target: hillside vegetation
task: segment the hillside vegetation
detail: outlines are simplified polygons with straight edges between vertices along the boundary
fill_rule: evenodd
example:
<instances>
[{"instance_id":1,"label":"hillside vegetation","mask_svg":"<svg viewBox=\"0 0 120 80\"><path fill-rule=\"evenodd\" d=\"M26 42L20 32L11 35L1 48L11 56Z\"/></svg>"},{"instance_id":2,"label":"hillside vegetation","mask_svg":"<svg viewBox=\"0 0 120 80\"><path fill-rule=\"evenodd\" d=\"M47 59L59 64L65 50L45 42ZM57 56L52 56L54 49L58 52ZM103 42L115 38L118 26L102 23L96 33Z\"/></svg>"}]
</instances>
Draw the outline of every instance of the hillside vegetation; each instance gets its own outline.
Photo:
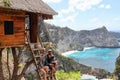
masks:
<instances>
[{"instance_id":1,"label":"hillside vegetation","mask_svg":"<svg viewBox=\"0 0 120 80\"><path fill-rule=\"evenodd\" d=\"M115 67L116 65L115 73L117 77L118 75L118 80L120 80L120 54L119 56L116 60L116 64Z\"/></svg>"},{"instance_id":2,"label":"hillside vegetation","mask_svg":"<svg viewBox=\"0 0 120 80\"><path fill-rule=\"evenodd\" d=\"M58 80L79 80L80 78L80 72L79 71L75 72L76 71L71 71L68 73L67 73L63 70L59 70L61 71L57 71L56 74Z\"/></svg>"}]
</instances>

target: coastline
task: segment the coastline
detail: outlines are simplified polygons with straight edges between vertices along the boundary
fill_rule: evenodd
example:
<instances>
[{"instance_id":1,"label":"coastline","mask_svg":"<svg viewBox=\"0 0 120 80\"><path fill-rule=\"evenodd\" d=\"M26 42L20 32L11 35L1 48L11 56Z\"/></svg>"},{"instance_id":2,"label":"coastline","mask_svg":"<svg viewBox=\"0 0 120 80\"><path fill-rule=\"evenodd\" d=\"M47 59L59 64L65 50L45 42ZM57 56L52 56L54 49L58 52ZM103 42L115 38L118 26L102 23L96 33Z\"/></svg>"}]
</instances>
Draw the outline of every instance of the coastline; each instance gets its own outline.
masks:
<instances>
[{"instance_id":1,"label":"coastline","mask_svg":"<svg viewBox=\"0 0 120 80\"><path fill-rule=\"evenodd\" d=\"M92 47L84 47L83 50L73 50L65 52L62 53L63 56L72 54L80 51L84 51L92 48L96 48L94 46Z\"/></svg>"},{"instance_id":2,"label":"coastline","mask_svg":"<svg viewBox=\"0 0 120 80\"><path fill-rule=\"evenodd\" d=\"M81 50L73 50L67 51L62 53L63 56L68 55L81 51L85 51L96 47L94 46L92 47L85 47ZM101 48L102 48L102 47L101 46ZM104 48L105 48L105 47L104 46Z\"/></svg>"},{"instance_id":3,"label":"coastline","mask_svg":"<svg viewBox=\"0 0 120 80\"><path fill-rule=\"evenodd\" d=\"M81 50L72 50L61 53L63 56L72 54L80 51L84 51L94 48L120 48L120 46L118 47L119 46L115 47L111 47L99 46L93 46L91 47L85 47ZM120 44L120 43L119 42L119 44Z\"/></svg>"},{"instance_id":4,"label":"coastline","mask_svg":"<svg viewBox=\"0 0 120 80\"><path fill-rule=\"evenodd\" d=\"M72 54L78 52L78 50L71 50L73 51L69 51L62 53L63 56Z\"/></svg>"},{"instance_id":5,"label":"coastline","mask_svg":"<svg viewBox=\"0 0 120 80\"><path fill-rule=\"evenodd\" d=\"M116 48L114 49L114 48L109 48L107 47L107 48L105 47L103 48L103 47L86 47L82 51L79 51L79 50L71 50L71 51L67 51L67 52L62 53L63 56L68 57L71 56L71 57L74 57L72 59L74 58L75 60L81 60L79 61L80 64L83 64L88 66L92 66L96 68L101 68L101 69L104 69L107 70L107 71L112 72L115 66L113 66L114 65L114 62L115 60L112 60L112 62L110 61L110 59L115 59L117 55L118 56L120 50ZM102 64L100 65L96 62L99 61L100 64ZM106 56L103 55L103 53L105 52ZM108 65L111 65L111 67L108 68ZM97 55L101 55L101 57L99 57ZM102 65L105 67L100 66ZM100 52L97 52L97 50ZM108 52L106 53L106 51ZM112 51L112 53L110 51ZM115 52L116 54L114 54ZM96 59L96 57L98 58ZM106 65L107 63L108 65ZM110 64L113 64L113 65ZM106 66L103 65L106 65ZM91 50L93 50L91 51ZM107 50L105 51L105 50ZM92 51L94 51L92 52ZM77 53L75 54L75 53ZM108 54L109 53L109 55ZM103 62L103 61L105 61ZM95 64L97 64L95 65ZM107 49L108 48L108 49ZM103 50L104 50L104 51ZM102 51L102 52L101 51ZM113 52L114 51L114 52ZM76 54L77 54L77 55ZM102 56L103 55L103 56ZM80 58L79 58L80 57ZM95 58L94 58L95 57ZM109 60L108 60L109 59ZM94 64L93 64L94 63ZM106 67L107 66L107 67Z\"/></svg>"}]
</instances>

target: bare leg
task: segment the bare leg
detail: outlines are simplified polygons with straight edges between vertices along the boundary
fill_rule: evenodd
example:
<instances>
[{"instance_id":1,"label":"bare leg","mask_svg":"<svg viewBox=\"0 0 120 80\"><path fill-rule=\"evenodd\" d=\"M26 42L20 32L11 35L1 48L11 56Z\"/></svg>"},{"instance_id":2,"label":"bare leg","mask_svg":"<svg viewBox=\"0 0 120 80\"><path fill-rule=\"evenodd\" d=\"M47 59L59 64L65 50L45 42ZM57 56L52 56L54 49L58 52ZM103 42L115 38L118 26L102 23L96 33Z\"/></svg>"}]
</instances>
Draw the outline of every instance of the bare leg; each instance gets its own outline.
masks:
<instances>
[{"instance_id":1,"label":"bare leg","mask_svg":"<svg viewBox=\"0 0 120 80\"><path fill-rule=\"evenodd\" d=\"M54 77L55 73L55 68L53 67L50 73L51 80L54 78L54 80L56 80L56 77Z\"/></svg>"},{"instance_id":2,"label":"bare leg","mask_svg":"<svg viewBox=\"0 0 120 80\"><path fill-rule=\"evenodd\" d=\"M44 66L44 68L43 68L46 72L46 74L47 80L50 80L48 76L49 67L48 66Z\"/></svg>"},{"instance_id":3,"label":"bare leg","mask_svg":"<svg viewBox=\"0 0 120 80\"><path fill-rule=\"evenodd\" d=\"M54 78L54 80L58 80L56 77L55 72L53 76Z\"/></svg>"},{"instance_id":4,"label":"bare leg","mask_svg":"<svg viewBox=\"0 0 120 80\"><path fill-rule=\"evenodd\" d=\"M46 71L43 69L40 70L43 72L43 76L44 80L47 80Z\"/></svg>"},{"instance_id":5,"label":"bare leg","mask_svg":"<svg viewBox=\"0 0 120 80\"><path fill-rule=\"evenodd\" d=\"M48 78L47 76L47 80L50 80L49 76Z\"/></svg>"}]
</instances>

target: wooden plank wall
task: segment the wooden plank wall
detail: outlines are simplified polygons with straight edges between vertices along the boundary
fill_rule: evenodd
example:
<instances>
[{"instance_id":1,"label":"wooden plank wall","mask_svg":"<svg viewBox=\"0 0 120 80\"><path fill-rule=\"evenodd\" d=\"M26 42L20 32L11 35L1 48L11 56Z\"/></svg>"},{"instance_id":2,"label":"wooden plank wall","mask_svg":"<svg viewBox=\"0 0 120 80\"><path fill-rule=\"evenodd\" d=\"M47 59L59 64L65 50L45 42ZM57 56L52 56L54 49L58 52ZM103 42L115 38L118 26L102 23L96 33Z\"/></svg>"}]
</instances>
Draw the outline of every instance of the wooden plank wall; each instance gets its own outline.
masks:
<instances>
[{"instance_id":1,"label":"wooden plank wall","mask_svg":"<svg viewBox=\"0 0 120 80\"><path fill-rule=\"evenodd\" d=\"M1 47L5 47L9 46L10 47L15 46L15 47L20 45L24 45L25 43L25 16L13 15L9 14L11 15L7 14L0 14L0 49ZM4 28L4 21L13 21L14 33L13 35L5 35Z\"/></svg>"}]
</instances>

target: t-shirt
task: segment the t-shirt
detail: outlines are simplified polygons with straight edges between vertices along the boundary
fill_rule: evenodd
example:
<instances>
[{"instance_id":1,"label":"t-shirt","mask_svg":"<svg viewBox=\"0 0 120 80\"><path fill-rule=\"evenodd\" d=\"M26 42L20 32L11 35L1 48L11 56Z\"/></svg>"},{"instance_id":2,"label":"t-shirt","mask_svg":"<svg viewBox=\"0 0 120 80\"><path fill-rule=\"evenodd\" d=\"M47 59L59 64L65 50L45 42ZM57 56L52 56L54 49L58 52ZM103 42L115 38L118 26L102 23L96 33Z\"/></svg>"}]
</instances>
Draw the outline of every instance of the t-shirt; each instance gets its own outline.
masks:
<instances>
[{"instance_id":1,"label":"t-shirt","mask_svg":"<svg viewBox=\"0 0 120 80\"><path fill-rule=\"evenodd\" d=\"M45 65L49 65L49 64L53 62L51 61L54 61L55 56L53 56L49 57L48 55L46 56Z\"/></svg>"},{"instance_id":2,"label":"t-shirt","mask_svg":"<svg viewBox=\"0 0 120 80\"><path fill-rule=\"evenodd\" d=\"M42 61L43 66L49 66L49 64L53 62L55 58L55 56L54 55L50 57L47 55L44 57L42 57L39 59L39 63ZM39 68L41 68L41 65L39 65Z\"/></svg>"},{"instance_id":3,"label":"t-shirt","mask_svg":"<svg viewBox=\"0 0 120 80\"><path fill-rule=\"evenodd\" d=\"M45 65L46 56L44 57L40 57L38 60L38 65L39 63L38 67L41 68L40 62L42 62L43 66L45 66L44 63Z\"/></svg>"}]
</instances>

